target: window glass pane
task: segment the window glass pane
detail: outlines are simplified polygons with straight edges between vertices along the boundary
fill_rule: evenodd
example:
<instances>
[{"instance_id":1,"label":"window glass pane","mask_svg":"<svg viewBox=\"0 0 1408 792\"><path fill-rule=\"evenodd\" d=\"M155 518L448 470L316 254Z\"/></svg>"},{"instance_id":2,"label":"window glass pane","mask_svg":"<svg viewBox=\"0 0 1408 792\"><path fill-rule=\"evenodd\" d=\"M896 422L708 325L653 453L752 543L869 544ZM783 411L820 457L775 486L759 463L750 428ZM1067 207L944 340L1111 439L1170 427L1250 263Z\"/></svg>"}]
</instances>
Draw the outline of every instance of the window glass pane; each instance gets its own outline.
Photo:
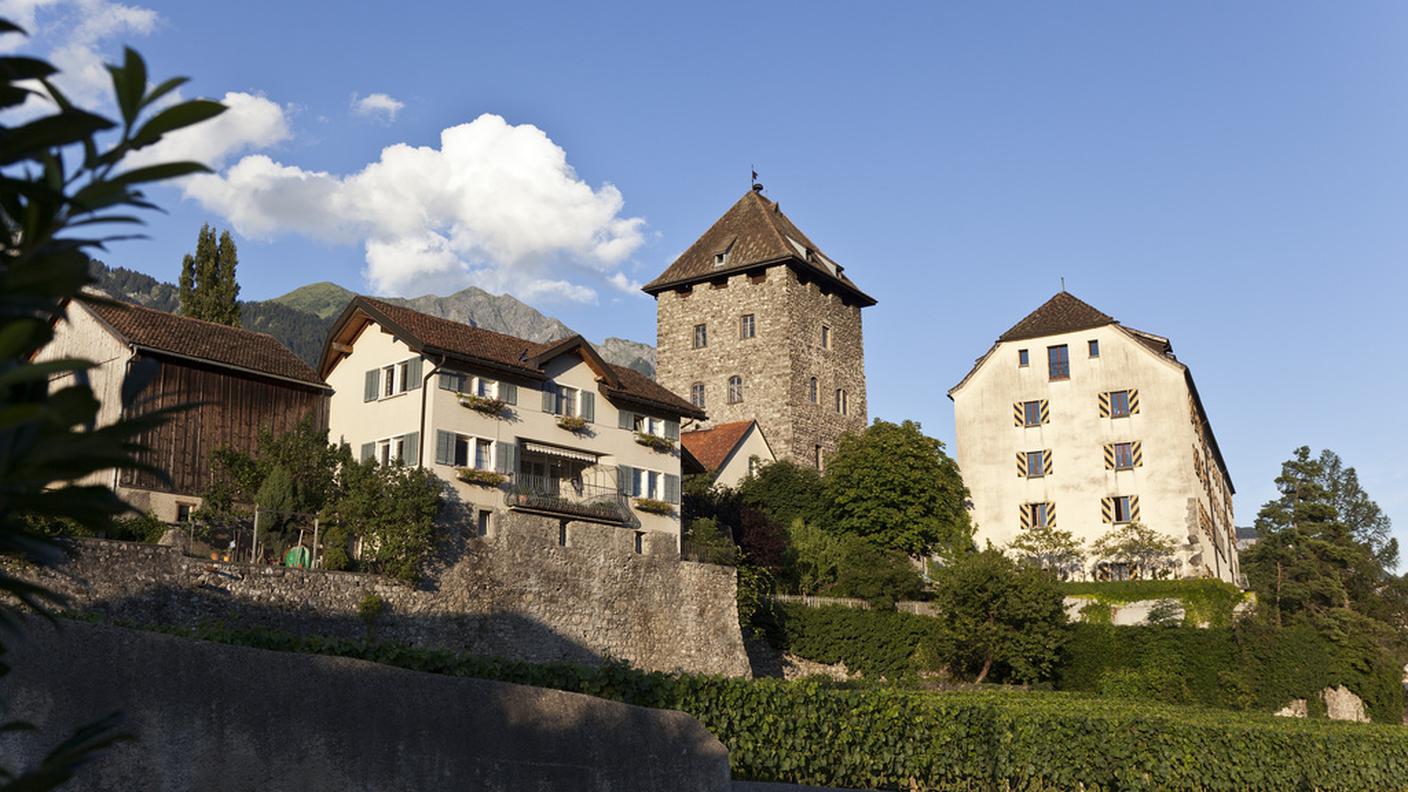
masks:
<instances>
[{"instance_id":1,"label":"window glass pane","mask_svg":"<svg viewBox=\"0 0 1408 792\"><path fill-rule=\"evenodd\" d=\"M1119 496L1114 499L1115 512L1114 517L1115 522L1122 523L1130 521L1130 507L1129 496Z\"/></svg>"},{"instance_id":2,"label":"window glass pane","mask_svg":"<svg viewBox=\"0 0 1408 792\"><path fill-rule=\"evenodd\" d=\"M1111 411L1112 417L1124 417L1129 415L1129 408L1128 391L1112 391L1110 397Z\"/></svg>"},{"instance_id":3,"label":"window glass pane","mask_svg":"<svg viewBox=\"0 0 1408 792\"><path fill-rule=\"evenodd\" d=\"M705 324L699 324L694 327L694 339L693 344L695 348L704 348L707 344L707 329Z\"/></svg>"},{"instance_id":4,"label":"window glass pane","mask_svg":"<svg viewBox=\"0 0 1408 792\"><path fill-rule=\"evenodd\" d=\"M1088 342L1089 348L1089 357L1100 357L1099 343L1098 340L1091 340Z\"/></svg>"},{"instance_id":5,"label":"window glass pane","mask_svg":"<svg viewBox=\"0 0 1408 792\"><path fill-rule=\"evenodd\" d=\"M1029 478L1041 477L1044 475L1043 452L1039 451L1027 453L1027 470Z\"/></svg>"},{"instance_id":6,"label":"window glass pane","mask_svg":"<svg viewBox=\"0 0 1408 792\"><path fill-rule=\"evenodd\" d=\"M1049 378L1053 380L1069 378L1069 359L1067 346L1061 345L1048 348L1048 356Z\"/></svg>"},{"instance_id":7,"label":"window glass pane","mask_svg":"<svg viewBox=\"0 0 1408 792\"><path fill-rule=\"evenodd\" d=\"M457 435L455 439L454 456L454 465L458 467L464 467L468 466L468 439Z\"/></svg>"},{"instance_id":8,"label":"window glass pane","mask_svg":"<svg viewBox=\"0 0 1408 792\"><path fill-rule=\"evenodd\" d=\"M1034 527L1045 527L1047 524L1047 503L1037 503L1032 505L1033 523Z\"/></svg>"},{"instance_id":9,"label":"window glass pane","mask_svg":"<svg viewBox=\"0 0 1408 792\"><path fill-rule=\"evenodd\" d=\"M1029 353L1027 349L1019 349L1018 354L1019 366L1025 367L1029 365Z\"/></svg>"},{"instance_id":10,"label":"window glass pane","mask_svg":"<svg viewBox=\"0 0 1408 792\"><path fill-rule=\"evenodd\" d=\"M1024 403L1024 417L1026 426L1036 426L1040 425L1040 402L1036 401L1029 401Z\"/></svg>"},{"instance_id":11,"label":"window glass pane","mask_svg":"<svg viewBox=\"0 0 1408 792\"><path fill-rule=\"evenodd\" d=\"M491 465L491 442L483 439L476 440L475 467L479 469L488 469Z\"/></svg>"},{"instance_id":12,"label":"window glass pane","mask_svg":"<svg viewBox=\"0 0 1408 792\"><path fill-rule=\"evenodd\" d=\"M1133 467L1132 444L1128 443L1115 444L1115 463L1117 468L1129 468Z\"/></svg>"}]
</instances>

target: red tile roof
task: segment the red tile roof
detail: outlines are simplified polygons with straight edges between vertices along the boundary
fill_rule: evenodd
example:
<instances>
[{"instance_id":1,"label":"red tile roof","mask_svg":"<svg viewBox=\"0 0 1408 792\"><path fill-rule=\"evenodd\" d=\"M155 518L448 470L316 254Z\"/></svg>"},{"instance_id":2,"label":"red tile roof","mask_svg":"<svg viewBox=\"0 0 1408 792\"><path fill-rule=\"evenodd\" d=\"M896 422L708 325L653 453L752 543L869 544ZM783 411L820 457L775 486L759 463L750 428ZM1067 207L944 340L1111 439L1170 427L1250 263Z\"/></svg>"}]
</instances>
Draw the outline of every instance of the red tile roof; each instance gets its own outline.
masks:
<instances>
[{"instance_id":1,"label":"red tile roof","mask_svg":"<svg viewBox=\"0 0 1408 792\"><path fill-rule=\"evenodd\" d=\"M1116 320L1063 290L1029 314L999 337L999 341L1013 341L1062 334L1116 323Z\"/></svg>"},{"instance_id":2,"label":"red tile roof","mask_svg":"<svg viewBox=\"0 0 1408 792\"><path fill-rule=\"evenodd\" d=\"M580 335L542 344L431 315L370 297L358 296L353 299L331 329L321 368L326 373L338 357L332 346L341 336L348 335L351 320L360 312L368 318L403 336L402 340L419 351L439 352L469 363L479 363L510 370L539 380L545 377L539 356L550 350L574 348L579 340L592 365L604 367L605 377L600 390L609 398L623 400L681 415L704 418L704 412L646 376L630 368L605 363Z\"/></svg>"},{"instance_id":3,"label":"red tile roof","mask_svg":"<svg viewBox=\"0 0 1408 792\"><path fill-rule=\"evenodd\" d=\"M681 433L681 444L711 473L719 470L746 435L755 422L750 420L719 424L709 429Z\"/></svg>"},{"instance_id":4,"label":"red tile roof","mask_svg":"<svg viewBox=\"0 0 1408 792\"><path fill-rule=\"evenodd\" d=\"M327 387L310 366L269 334L173 314L150 308L119 302L86 302L82 304L125 342L158 353L163 353L322 387Z\"/></svg>"},{"instance_id":5,"label":"red tile roof","mask_svg":"<svg viewBox=\"0 0 1408 792\"><path fill-rule=\"evenodd\" d=\"M828 257L781 211L778 203L770 200L751 189L659 276L643 287L647 293L656 294L667 289L766 264L787 263L817 278L830 282L853 295L864 305L873 305L876 301L865 293ZM722 265L716 264L716 256L723 253L727 256Z\"/></svg>"}]
</instances>

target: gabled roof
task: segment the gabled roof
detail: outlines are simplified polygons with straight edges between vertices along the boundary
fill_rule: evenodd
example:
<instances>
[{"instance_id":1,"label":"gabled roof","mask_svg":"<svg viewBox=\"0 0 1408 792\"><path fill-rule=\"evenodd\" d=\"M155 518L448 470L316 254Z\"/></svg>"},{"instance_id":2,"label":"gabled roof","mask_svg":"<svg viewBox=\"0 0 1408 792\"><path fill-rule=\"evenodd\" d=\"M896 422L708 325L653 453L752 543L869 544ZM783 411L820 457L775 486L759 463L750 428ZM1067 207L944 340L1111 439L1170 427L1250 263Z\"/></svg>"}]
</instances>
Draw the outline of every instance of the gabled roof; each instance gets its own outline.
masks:
<instances>
[{"instance_id":1,"label":"gabled roof","mask_svg":"<svg viewBox=\"0 0 1408 792\"><path fill-rule=\"evenodd\" d=\"M680 439L683 446L708 472L713 473L720 469L745 438L756 422L750 420L719 424L709 429L682 433Z\"/></svg>"},{"instance_id":2,"label":"gabled roof","mask_svg":"<svg viewBox=\"0 0 1408 792\"><path fill-rule=\"evenodd\" d=\"M671 288L772 264L786 264L819 280L827 282L850 294L864 306L874 305L876 301L862 291L844 273L844 268L825 255L780 209L780 204L763 197L757 189L747 192L694 243L661 274L642 288L644 292L654 295Z\"/></svg>"},{"instance_id":3,"label":"gabled roof","mask_svg":"<svg viewBox=\"0 0 1408 792\"><path fill-rule=\"evenodd\" d=\"M643 407L696 418L705 418L704 412L644 375L631 369L606 363L589 343L579 335L545 343L538 343L435 316L366 296L354 297L331 327L318 370L325 376L346 353L367 322L374 322L391 332L415 351L431 356L442 356L466 365L483 367L541 381L546 379L545 363L568 352L579 354L598 376L601 392L610 399L630 402Z\"/></svg>"},{"instance_id":4,"label":"gabled roof","mask_svg":"<svg viewBox=\"0 0 1408 792\"><path fill-rule=\"evenodd\" d=\"M999 337L999 341L1011 341L1055 335L1103 326L1116 323L1115 319L1101 312L1063 289Z\"/></svg>"},{"instance_id":5,"label":"gabled roof","mask_svg":"<svg viewBox=\"0 0 1408 792\"><path fill-rule=\"evenodd\" d=\"M141 350L160 355L165 354L217 366L295 382L325 389L327 385L310 366L272 336L263 333L165 312L150 308L105 299L93 301L83 300L82 304L120 340Z\"/></svg>"}]
</instances>

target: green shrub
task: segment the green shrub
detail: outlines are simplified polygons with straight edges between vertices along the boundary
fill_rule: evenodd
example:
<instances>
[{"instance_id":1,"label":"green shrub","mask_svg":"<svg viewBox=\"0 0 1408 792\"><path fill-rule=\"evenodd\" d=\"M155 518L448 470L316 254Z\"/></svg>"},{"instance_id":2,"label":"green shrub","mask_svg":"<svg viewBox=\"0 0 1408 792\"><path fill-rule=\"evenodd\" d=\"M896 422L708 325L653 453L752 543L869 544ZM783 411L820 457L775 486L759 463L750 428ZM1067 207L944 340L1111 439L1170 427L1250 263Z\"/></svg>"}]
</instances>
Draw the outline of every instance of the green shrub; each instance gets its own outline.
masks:
<instances>
[{"instance_id":1,"label":"green shrub","mask_svg":"<svg viewBox=\"0 0 1408 792\"><path fill-rule=\"evenodd\" d=\"M896 679L918 671L935 670L946 666L954 654L952 638L938 619L893 611L855 609L837 606L816 608L780 604L776 607L779 629L767 631L777 648L811 661L828 664L844 663L849 671L860 673L866 677Z\"/></svg>"},{"instance_id":2,"label":"green shrub","mask_svg":"<svg viewBox=\"0 0 1408 792\"><path fill-rule=\"evenodd\" d=\"M728 748L735 778L873 789L976 790L1245 790L1249 789L1408 790L1408 731L1395 727L1280 718L1058 693L1000 692L937 693L886 686L845 689L819 681L754 680L639 672L619 664L588 668L563 665L534 665L437 651L265 632L235 632L222 627L196 630L195 637L268 649L354 657L424 672L498 680L577 692L646 707L676 709L695 717Z\"/></svg>"},{"instance_id":3,"label":"green shrub","mask_svg":"<svg viewBox=\"0 0 1408 792\"><path fill-rule=\"evenodd\" d=\"M1156 580L1081 582L1065 582L1060 585L1063 593L1069 596L1088 597L1107 606L1152 600L1174 600L1183 606L1185 613L1184 622L1189 625L1208 624L1215 626L1226 626L1232 623L1234 610L1247 596L1234 585L1216 580L1202 579L1198 580Z\"/></svg>"},{"instance_id":4,"label":"green shrub","mask_svg":"<svg viewBox=\"0 0 1408 792\"><path fill-rule=\"evenodd\" d=\"M1249 621L1232 627L1200 628L1159 626L1119 627L1090 623L1073 625L1055 680L1059 690L1087 692L1115 692L1141 688L1145 697L1166 703L1193 703L1213 707L1275 711L1294 698L1318 703L1321 690L1343 684L1364 700L1366 709L1375 721L1401 724L1404 706L1400 665L1368 639L1357 640L1351 635L1338 642L1305 625L1280 629Z\"/></svg>"}]
</instances>

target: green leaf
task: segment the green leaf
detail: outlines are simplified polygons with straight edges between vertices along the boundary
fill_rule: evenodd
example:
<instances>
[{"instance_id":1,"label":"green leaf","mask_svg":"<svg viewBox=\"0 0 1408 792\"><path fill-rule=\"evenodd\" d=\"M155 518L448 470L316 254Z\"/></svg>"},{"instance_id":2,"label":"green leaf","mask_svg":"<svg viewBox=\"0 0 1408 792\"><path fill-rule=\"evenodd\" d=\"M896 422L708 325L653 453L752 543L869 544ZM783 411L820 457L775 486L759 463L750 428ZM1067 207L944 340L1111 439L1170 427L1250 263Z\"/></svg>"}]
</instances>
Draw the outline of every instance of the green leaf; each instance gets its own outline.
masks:
<instances>
[{"instance_id":1,"label":"green leaf","mask_svg":"<svg viewBox=\"0 0 1408 792\"><path fill-rule=\"evenodd\" d=\"M115 127L113 122L101 116L83 111L69 111L41 118L16 128L0 132L0 165L8 165L27 158L32 158L40 152L55 150L88 138L98 133Z\"/></svg>"},{"instance_id":2,"label":"green leaf","mask_svg":"<svg viewBox=\"0 0 1408 792\"><path fill-rule=\"evenodd\" d=\"M147 72L145 62L138 53L129 47L124 49L124 63L122 67L111 66L107 67L112 76L116 100L125 124L130 128L135 122L140 109L147 81Z\"/></svg>"},{"instance_id":3,"label":"green leaf","mask_svg":"<svg viewBox=\"0 0 1408 792\"><path fill-rule=\"evenodd\" d=\"M144 109L150 106L164 96L189 81L188 77L175 77L165 81L148 92L141 105Z\"/></svg>"},{"instance_id":4,"label":"green leaf","mask_svg":"<svg viewBox=\"0 0 1408 792\"><path fill-rule=\"evenodd\" d=\"M207 100L190 100L163 110L145 123L132 138L132 148L137 149L156 143L164 134L214 118L226 110L226 106L218 102Z\"/></svg>"},{"instance_id":5,"label":"green leaf","mask_svg":"<svg viewBox=\"0 0 1408 792\"><path fill-rule=\"evenodd\" d=\"M113 177L109 180L114 184L124 185L172 179L199 173L210 173L211 169L200 163L187 161L167 163L137 168Z\"/></svg>"}]
</instances>

